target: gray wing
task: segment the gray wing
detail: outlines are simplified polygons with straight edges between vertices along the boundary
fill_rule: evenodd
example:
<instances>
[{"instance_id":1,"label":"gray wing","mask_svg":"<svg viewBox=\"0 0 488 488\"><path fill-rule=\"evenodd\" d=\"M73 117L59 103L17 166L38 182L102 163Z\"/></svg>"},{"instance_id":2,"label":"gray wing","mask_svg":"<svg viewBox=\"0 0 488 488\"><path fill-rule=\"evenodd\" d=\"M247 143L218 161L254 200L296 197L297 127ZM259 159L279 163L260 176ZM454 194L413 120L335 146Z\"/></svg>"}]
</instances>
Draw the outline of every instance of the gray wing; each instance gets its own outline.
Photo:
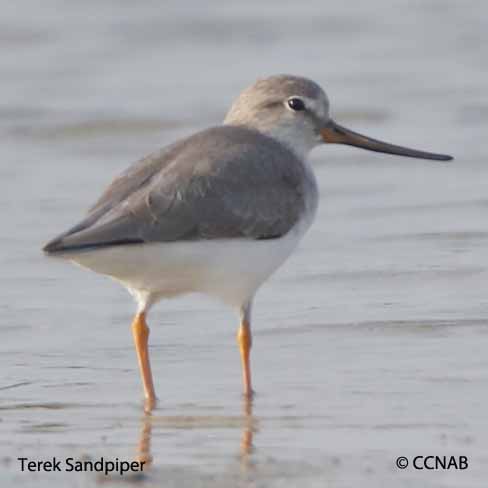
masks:
<instances>
[{"instance_id":1,"label":"gray wing","mask_svg":"<svg viewBox=\"0 0 488 488\"><path fill-rule=\"evenodd\" d=\"M84 221L52 241L45 248L46 252L57 252L133 243L232 238L266 239L279 237L287 233L296 223L305 209L305 191L306 177L304 167L291 151L269 138L251 130L236 127L222 126L201 132L138 162L115 180L92 208Z\"/></svg>"}]
</instances>

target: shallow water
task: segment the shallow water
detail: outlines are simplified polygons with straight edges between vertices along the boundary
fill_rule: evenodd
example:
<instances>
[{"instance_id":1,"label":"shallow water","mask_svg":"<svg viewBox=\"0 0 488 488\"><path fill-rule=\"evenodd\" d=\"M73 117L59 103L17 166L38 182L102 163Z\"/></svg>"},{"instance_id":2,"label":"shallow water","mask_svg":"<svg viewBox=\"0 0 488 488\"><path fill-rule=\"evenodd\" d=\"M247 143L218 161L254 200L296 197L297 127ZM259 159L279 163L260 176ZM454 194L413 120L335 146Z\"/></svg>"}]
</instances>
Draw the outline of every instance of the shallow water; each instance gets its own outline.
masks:
<instances>
[{"instance_id":1,"label":"shallow water","mask_svg":"<svg viewBox=\"0 0 488 488\"><path fill-rule=\"evenodd\" d=\"M177 3L90 1L77 4L25 2L22 13L17 4L4 2L0 19L0 68L3 95L0 100L0 208L2 212L0 357L0 485L4 486L80 486L115 485L214 487L484 486L487 474L488 304L487 292L488 127L487 8L484 2L427 1L373 1L352 7L315 1L295 5L271 2L192 4L184 8ZM255 305L253 363L256 397L253 405L241 404L239 359L235 344L236 317L230 310L202 297L186 297L159 305L150 316L153 370L161 403L150 417L143 414L140 387L129 325L134 306L125 291L104 278L43 257L39 249L46 240L77 221L111 178L135 159L183 135L220 121L233 97L256 77L288 71L313 77L328 90L336 121L373 137L457 156L452 165L396 158L340 147L318 148L313 155L322 196L318 219L296 254L260 291ZM37 459L60 457L153 460L143 476L103 478L94 473L21 473L17 457ZM395 468L397 456L468 455L469 469L432 471Z\"/></svg>"}]
</instances>

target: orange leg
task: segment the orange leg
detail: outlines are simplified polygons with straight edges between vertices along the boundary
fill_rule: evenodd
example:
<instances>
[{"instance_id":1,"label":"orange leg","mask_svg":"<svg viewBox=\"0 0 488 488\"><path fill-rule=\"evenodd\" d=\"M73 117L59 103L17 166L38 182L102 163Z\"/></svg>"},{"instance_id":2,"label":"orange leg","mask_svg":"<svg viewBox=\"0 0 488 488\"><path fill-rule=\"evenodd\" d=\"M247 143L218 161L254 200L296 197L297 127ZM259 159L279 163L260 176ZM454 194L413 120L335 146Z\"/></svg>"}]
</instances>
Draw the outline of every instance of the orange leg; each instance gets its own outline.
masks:
<instances>
[{"instance_id":1,"label":"orange leg","mask_svg":"<svg viewBox=\"0 0 488 488\"><path fill-rule=\"evenodd\" d=\"M148 345L149 329L147 326L144 313L137 313L132 324L132 329L140 371L143 383L144 393L146 401L146 407L149 411L154 407L156 400L149 358Z\"/></svg>"},{"instance_id":2,"label":"orange leg","mask_svg":"<svg viewBox=\"0 0 488 488\"><path fill-rule=\"evenodd\" d=\"M245 397L250 398L253 396L253 392L251 384L250 354L252 343L252 338L249 319L246 313L241 320L241 323L237 335L237 341L239 346L242 365L243 377L244 393Z\"/></svg>"}]
</instances>

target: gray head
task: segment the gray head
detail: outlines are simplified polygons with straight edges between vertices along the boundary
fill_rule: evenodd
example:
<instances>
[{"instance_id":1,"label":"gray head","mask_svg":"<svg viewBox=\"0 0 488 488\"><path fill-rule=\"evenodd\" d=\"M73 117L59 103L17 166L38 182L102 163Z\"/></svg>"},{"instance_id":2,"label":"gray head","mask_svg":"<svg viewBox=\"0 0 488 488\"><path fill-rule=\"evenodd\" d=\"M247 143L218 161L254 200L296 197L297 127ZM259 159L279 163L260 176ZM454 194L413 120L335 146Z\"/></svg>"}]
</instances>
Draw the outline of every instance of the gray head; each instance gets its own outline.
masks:
<instances>
[{"instance_id":1,"label":"gray head","mask_svg":"<svg viewBox=\"0 0 488 488\"><path fill-rule=\"evenodd\" d=\"M278 75L259 80L242 92L232 105L223 124L245 126L259 131L276 139L290 148L303 157L315 146L325 143L335 143L351 145L374 151L424 159L451 160L450 156L419 151L389 144L356 133L337 124L329 116L329 101L326 94L318 84L305 78L288 75Z\"/></svg>"},{"instance_id":2,"label":"gray head","mask_svg":"<svg viewBox=\"0 0 488 488\"><path fill-rule=\"evenodd\" d=\"M225 119L224 124L244 125L258 130L279 140L301 154L305 154L321 142L320 129L329 122L329 100L319 85L312 81L304 78L287 75L278 75L259 80L242 92L232 105Z\"/></svg>"}]
</instances>

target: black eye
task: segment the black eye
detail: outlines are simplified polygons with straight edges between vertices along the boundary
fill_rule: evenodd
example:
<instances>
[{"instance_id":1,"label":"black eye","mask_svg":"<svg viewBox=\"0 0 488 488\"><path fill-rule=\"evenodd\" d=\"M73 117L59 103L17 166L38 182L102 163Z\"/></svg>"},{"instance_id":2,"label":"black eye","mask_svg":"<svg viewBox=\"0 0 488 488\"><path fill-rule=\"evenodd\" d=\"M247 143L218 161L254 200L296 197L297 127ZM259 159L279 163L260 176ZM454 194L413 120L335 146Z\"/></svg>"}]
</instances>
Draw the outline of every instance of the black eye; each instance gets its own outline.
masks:
<instances>
[{"instance_id":1,"label":"black eye","mask_svg":"<svg viewBox=\"0 0 488 488\"><path fill-rule=\"evenodd\" d=\"M302 99L298 98L292 98L288 99L288 105L292 110L297 111L302 111L306 108L304 103Z\"/></svg>"}]
</instances>

